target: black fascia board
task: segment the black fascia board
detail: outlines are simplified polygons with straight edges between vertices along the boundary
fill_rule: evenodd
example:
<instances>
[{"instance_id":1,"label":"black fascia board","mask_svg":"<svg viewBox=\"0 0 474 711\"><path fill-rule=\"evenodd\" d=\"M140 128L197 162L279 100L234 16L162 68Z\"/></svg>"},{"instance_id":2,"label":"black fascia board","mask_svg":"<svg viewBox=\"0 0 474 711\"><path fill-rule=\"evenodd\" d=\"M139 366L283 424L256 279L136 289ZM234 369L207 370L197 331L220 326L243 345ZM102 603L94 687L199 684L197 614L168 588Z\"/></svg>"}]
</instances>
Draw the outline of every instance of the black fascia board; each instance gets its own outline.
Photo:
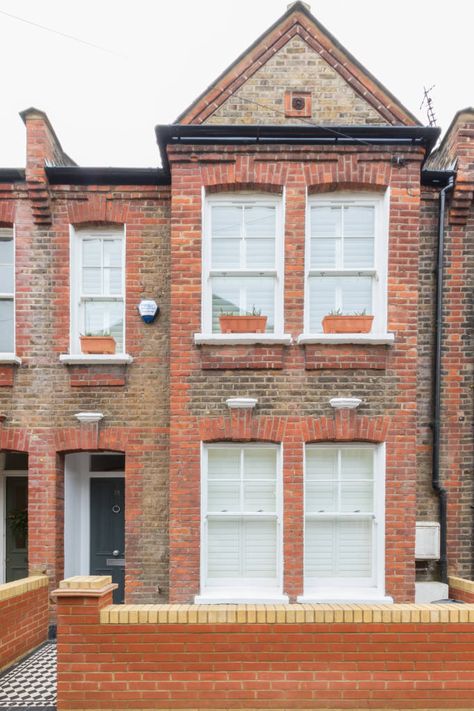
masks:
<instances>
[{"instance_id":1,"label":"black fascia board","mask_svg":"<svg viewBox=\"0 0 474 711\"><path fill-rule=\"evenodd\" d=\"M456 172L452 170L437 170L423 169L421 172L421 184L424 186L428 186L438 188L442 188L446 187L449 183L450 179L455 177Z\"/></svg>"},{"instance_id":2,"label":"black fascia board","mask_svg":"<svg viewBox=\"0 0 474 711\"><path fill-rule=\"evenodd\" d=\"M25 182L25 172L23 169L9 168L0 168L0 183L8 183Z\"/></svg>"},{"instance_id":3,"label":"black fascia board","mask_svg":"<svg viewBox=\"0 0 474 711\"><path fill-rule=\"evenodd\" d=\"M169 185L169 172L160 168L124 168L102 167L56 166L47 166L45 170L49 183L55 185L138 185Z\"/></svg>"},{"instance_id":4,"label":"black fascia board","mask_svg":"<svg viewBox=\"0 0 474 711\"><path fill-rule=\"evenodd\" d=\"M252 125L172 124L170 125L158 125L155 129L163 166L169 170L166 148L168 144L211 144L218 145L283 144L348 145L384 145L389 146L418 145L425 147L427 157L436 143L441 130L436 127L404 126L321 126Z\"/></svg>"}]
</instances>

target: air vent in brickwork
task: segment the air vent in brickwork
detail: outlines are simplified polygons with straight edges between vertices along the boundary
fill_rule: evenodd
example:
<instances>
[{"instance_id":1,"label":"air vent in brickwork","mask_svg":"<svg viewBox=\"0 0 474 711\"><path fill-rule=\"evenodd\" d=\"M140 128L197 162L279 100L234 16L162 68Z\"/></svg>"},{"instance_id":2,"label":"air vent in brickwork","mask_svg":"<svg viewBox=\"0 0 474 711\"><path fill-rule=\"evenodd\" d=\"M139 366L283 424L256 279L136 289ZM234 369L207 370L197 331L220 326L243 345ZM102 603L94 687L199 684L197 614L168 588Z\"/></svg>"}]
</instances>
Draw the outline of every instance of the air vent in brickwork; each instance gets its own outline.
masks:
<instances>
[{"instance_id":1,"label":"air vent in brickwork","mask_svg":"<svg viewBox=\"0 0 474 711\"><path fill-rule=\"evenodd\" d=\"M311 117L311 92L290 91L286 91L284 99L285 113L286 117Z\"/></svg>"}]
</instances>

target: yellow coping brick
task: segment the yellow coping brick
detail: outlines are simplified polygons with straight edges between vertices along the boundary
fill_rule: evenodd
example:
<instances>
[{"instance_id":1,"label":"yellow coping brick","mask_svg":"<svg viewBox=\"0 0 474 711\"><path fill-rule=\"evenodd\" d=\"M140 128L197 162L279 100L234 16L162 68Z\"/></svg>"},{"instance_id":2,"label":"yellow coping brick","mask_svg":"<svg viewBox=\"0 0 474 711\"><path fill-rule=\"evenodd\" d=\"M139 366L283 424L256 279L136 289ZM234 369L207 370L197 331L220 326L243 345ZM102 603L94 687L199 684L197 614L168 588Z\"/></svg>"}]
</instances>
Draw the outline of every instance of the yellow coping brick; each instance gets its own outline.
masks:
<instances>
[{"instance_id":1,"label":"yellow coping brick","mask_svg":"<svg viewBox=\"0 0 474 711\"><path fill-rule=\"evenodd\" d=\"M19 596L31 591L47 586L49 581L47 576L43 575L36 575L30 577L24 578L0 585L0 602L15 597Z\"/></svg>"},{"instance_id":2,"label":"yellow coping brick","mask_svg":"<svg viewBox=\"0 0 474 711\"><path fill-rule=\"evenodd\" d=\"M355 604L307 604L267 605L222 604L208 605L110 605L100 611L100 624L283 624L313 623L322 624L345 623L371 624L376 623L422 623L459 623L474 622L474 604L451 606L428 604L359 605Z\"/></svg>"},{"instance_id":3,"label":"yellow coping brick","mask_svg":"<svg viewBox=\"0 0 474 711\"><path fill-rule=\"evenodd\" d=\"M448 582L450 587L470 593L474 593L474 581L472 580L462 578L454 576L448 576Z\"/></svg>"},{"instance_id":4,"label":"yellow coping brick","mask_svg":"<svg viewBox=\"0 0 474 711\"><path fill-rule=\"evenodd\" d=\"M105 587L111 584L112 581L111 576L81 576L73 576L64 580L60 581L59 588L62 590L67 590L71 589L78 590L84 589L85 590L97 590Z\"/></svg>"}]
</instances>

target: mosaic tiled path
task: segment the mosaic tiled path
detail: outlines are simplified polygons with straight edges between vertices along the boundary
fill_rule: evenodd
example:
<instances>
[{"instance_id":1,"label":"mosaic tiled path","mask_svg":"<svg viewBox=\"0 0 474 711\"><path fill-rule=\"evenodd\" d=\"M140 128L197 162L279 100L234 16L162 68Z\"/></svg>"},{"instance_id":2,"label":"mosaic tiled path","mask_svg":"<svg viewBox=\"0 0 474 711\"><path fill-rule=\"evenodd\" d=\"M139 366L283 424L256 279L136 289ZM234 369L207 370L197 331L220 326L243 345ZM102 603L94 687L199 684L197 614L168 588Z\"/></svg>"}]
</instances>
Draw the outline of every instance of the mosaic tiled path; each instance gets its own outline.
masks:
<instances>
[{"instance_id":1,"label":"mosaic tiled path","mask_svg":"<svg viewBox=\"0 0 474 711\"><path fill-rule=\"evenodd\" d=\"M56 711L56 682L57 678L56 665L56 643L48 642L30 655L4 672L0 677L0 711Z\"/></svg>"}]
</instances>

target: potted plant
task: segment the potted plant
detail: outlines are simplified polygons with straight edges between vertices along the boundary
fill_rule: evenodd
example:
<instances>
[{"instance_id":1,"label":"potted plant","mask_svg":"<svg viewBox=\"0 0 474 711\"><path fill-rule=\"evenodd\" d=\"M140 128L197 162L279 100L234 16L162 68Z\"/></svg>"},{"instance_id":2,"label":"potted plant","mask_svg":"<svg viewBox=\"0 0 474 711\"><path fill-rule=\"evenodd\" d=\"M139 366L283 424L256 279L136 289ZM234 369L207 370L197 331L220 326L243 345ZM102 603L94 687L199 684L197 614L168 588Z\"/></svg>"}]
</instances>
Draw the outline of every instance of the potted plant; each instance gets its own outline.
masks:
<instances>
[{"instance_id":1,"label":"potted plant","mask_svg":"<svg viewBox=\"0 0 474 711\"><path fill-rule=\"evenodd\" d=\"M81 351L85 354L114 354L116 349L116 343L114 338L108 332L104 331L102 335L92 335L91 333L87 333L84 335L80 335Z\"/></svg>"},{"instance_id":2,"label":"potted plant","mask_svg":"<svg viewBox=\"0 0 474 711\"><path fill-rule=\"evenodd\" d=\"M262 316L260 311L253 306L252 311L241 314L237 314L229 312L222 312L219 318L222 333L264 333L266 329L267 316Z\"/></svg>"},{"instance_id":3,"label":"potted plant","mask_svg":"<svg viewBox=\"0 0 474 711\"><path fill-rule=\"evenodd\" d=\"M345 314L339 309L331 312L323 318L322 323L324 333L370 333L374 316L366 314L365 310L361 312L356 312L352 314Z\"/></svg>"}]
</instances>

